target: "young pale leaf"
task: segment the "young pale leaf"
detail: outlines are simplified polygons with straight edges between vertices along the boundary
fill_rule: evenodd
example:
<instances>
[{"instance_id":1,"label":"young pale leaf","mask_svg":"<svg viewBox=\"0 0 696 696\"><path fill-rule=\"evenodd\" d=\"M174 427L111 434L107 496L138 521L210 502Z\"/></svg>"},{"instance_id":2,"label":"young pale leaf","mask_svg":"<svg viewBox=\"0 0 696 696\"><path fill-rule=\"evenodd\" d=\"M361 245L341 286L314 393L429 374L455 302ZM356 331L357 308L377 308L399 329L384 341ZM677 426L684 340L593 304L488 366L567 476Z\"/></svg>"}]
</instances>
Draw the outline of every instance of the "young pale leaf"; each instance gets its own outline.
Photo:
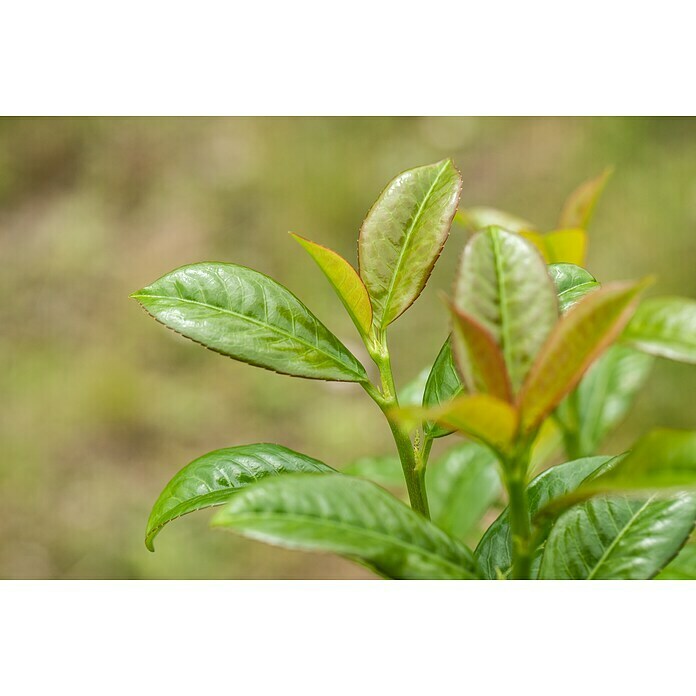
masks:
<instances>
[{"instance_id":1,"label":"young pale leaf","mask_svg":"<svg viewBox=\"0 0 696 696\"><path fill-rule=\"evenodd\" d=\"M696 496L682 493L665 499L653 497L642 500L622 497L595 498L573 507L560 516L552 528L547 541L539 573L540 579L619 579L624 580L651 579L676 555L692 532L696 518Z\"/></svg>"},{"instance_id":2,"label":"young pale leaf","mask_svg":"<svg viewBox=\"0 0 696 696\"><path fill-rule=\"evenodd\" d=\"M540 352L519 395L523 431L530 431L539 424L578 383L587 369L617 337L628 321L634 310L644 283L613 283L584 297L566 314L562 317Z\"/></svg>"},{"instance_id":3,"label":"young pale leaf","mask_svg":"<svg viewBox=\"0 0 696 696\"><path fill-rule=\"evenodd\" d=\"M549 232L544 234L533 231L523 231L519 233L538 249L547 263L568 263L580 265L584 264L587 244L587 235L583 229L563 229Z\"/></svg>"},{"instance_id":4,"label":"young pale leaf","mask_svg":"<svg viewBox=\"0 0 696 696\"><path fill-rule=\"evenodd\" d=\"M671 561L659 574L656 579L661 580L696 580L696 542L692 542L686 544L674 560Z\"/></svg>"},{"instance_id":5,"label":"young pale leaf","mask_svg":"<svg viewBox=\"0 0 696 696\"><path fill-rule=\"evenodd\" d=\"M161 493L154 505L148 521L145 542L148 549L154 551L153 540L164 526L176 518L195 511L225 503L239 490L264 478L287 473L321 473L336 472L332 468L315 459L276 444L261 443L227 448L212 451L188 464L173 477Z\"/></svg>"},{"instance_id":6,"label":"young pale leaf","mask_svg":"<svg viewBox=\"0 0 696 696\"><path fill-rule=\"evenodd\" d=\"M461 225L471 232L476 232L488 227L493 226L499 227L511 232L518 233L525 231L532 231L535 227L533 224L523 219L503 211L488 207L473 207L457 211L455 218L455 222Z\"/></svg>"},{"instance_id":7,"label":"young pale leaf","mask_svg":"<svg viewBox=\"0 0 696 696\"><path fill-rule=\"evenodd\" d=\"M609 178L613 172L613 168L607 168L601 175L584 182L569 195L564 204L559 220L559 228L574 228L587 229L591 220L597 202Z\"/></svg>"},{"instance_id":8,"label":"young pale leaf","mask_svg":"<svg viewBox=\"0 0 696 696\"><path fill-rule=\"evenodd\" d=\"M477 575L477 569L471 552L465 545L448 535L381 488L368 481L336 474L327 476L309 475L291 476L265 481L240 492L214 518L212 525L232 530L247 537L289 548L334 553L363 562L381 575L396 579L474 579Z\"/></svg>"},{"instance_id":9,"label":"young pale leaf","mask_svg":"<svg viewBox=\"0 0 696 696\"><path fill-rule=\"evenodd\" d=\"M343 344L288 290L265 275L244 267L226 263L200 263L179 268L132 295L156 319L173 330L217 352L247 363L285 374L314 379L361 382L368 379L365 369Z\"/></svg>"},{"instance_id":10,"label":"young pale leaf","mask_svg":"<svg viewBox=\"0 0 696 696\"><path fill-rule=\"evenodd\" d=\"M572 492L589 476L610 461L611 457L589 457L568 462L548 469L535 478L528 487L528 499L530 516L534 517L538 511L554 500ZM507 576L512 564L512 540L509 519L509 513L507 508L491 525L481 539L474 553L484 574L489 579L494 579L500 575ZM537 568L541 552L537 552L535 564Z\"/></svg>"},{"instance_id":11,"label":"young pale leaf","mask_svg":"<svg viewBox=\"0 0 696 696\"><path fill-rule=\"evenodd\" d=\"M366 288L357 272L345 259L335 252L325 247L310 241L291 232L291 235L312 257L333 287L348 313L362 336L366 336L369 332L372 322L372 308Z\"/></svg>"},{"instance_id":12,"label":"young pale leaf","mask_svg":"<svg viewBox=\"0 0 696 696\"><path fill-rule=\"evenodd\" d=\"M614 345L590 368L578 386L559 406L556 411L558 417L572 432L575 451L581 456L589 456L595 452L609 433L621 422L631 406L636 395L646 381L654 362L653 357L621 345Z\"/></svg>"},{"instance_id":13,"label":"young pale leaf","mask_svg":"<svg viewBox=\"0 0 696 696\"><path fill-rule=\"evenodd\" d=\"M686 363L696 363L696 300L678 297L658 297L648 299L641 303L631 321L624 332L622 339L646 353Z\"/></svg>"},{"instance_id":14,"label":"young pale leaf","mask_svg":"<svg viewBox=\"0 0 696 696\"><path fill-rule=\"evenodd\" d=\"M431 515L433 520L441 529L458 538L465 538L473 532L483 516L500 495L501 485L496 458L489 449L475 443L463 443L453 448L435 461L428 467L426 476Z\"/></svg>"},{"instance_id":15,"label":"young pale leaf","mask_svg":"<svg viewBox=\"0 0 696 696\"><path fill-rule=\"evenodd\" d=\"M563 444L563 438L562 433L557 423L551 419L546 419L541 426L537 435L533 442L530 457L529 472L536 472L545 467L549 460L561 452Z\"/></svg>"},{"instance_id":16,"label":"young pale leaf","mask_svg":"<svg viewBox=\"0 0 696 696\"><path fill-rule=\"evenodd\" d=\"M430 407L437 406L458 396L465 390L455 366L450 335L443 345L432 367L426 383L422 401L423 407ZM426 422L424 429L424 434L432 439L449 435L452 430L432 422Z\"/></svg>"},{"instance_id":17,"label":"young pale leaf","mask_svg":"<svg viewBox=\"0 0 696 696\"><path fill-rule=\"evenodd\" d=\"M364 478L384 487L391 488L400 488L405 485L404 476L400 460L397 456L368 456L358 458L342 468L341 472L348 475Z\"/></svg>"},{"instance_id":18,"label":"young pale leaf","mask_svg":"<svg viewBox=\"0 0 696 696\"><path fill-rule=\"evenodd\" d=\"M547 272L545 263L535 248L519 236L497 228L490 228L473 236L465 248L455 284L453 304L479 322L493 337L502 352L513 390L517 391L523 382L539 350L549 335L558 317L558 307L555 290Z\"/></svg>"},{"instance_id":19,"label":"young pale leaf","mask_svg":"<svg viewBox=\"0 0 696 696\"><path fill-rule=\"evenodd\" d=\"M548 266L548 271L555 286L561 312L565 313L583 297L590 292L599 288L601 284L587 271L578 265L570 263L553 263Z\"/></svg>"},{"instance_id":20,"label":"young pale leaf","mask_svg":"<svg viewBox=\"0 0 696 696\"><path fill-rule=\"evenodd\" d=\"M509 454L517 431L518 418L516 410L508 403L486 394L474 394L461 396L437 406L429 408L406 407L394 410L390 415L404 423L408 427L413 427L421 422L432 421L482 441L498 452Z\"/></svg>"},{"instance_id":21,"label":"young pale leaf","mask_svg":"<svg viewBox=\"0 0 696 696\"><path fill-rule=\"evenodd\" d=\"M473 393L481 392L486 393L508 402L512 401L512 392L506 365L501 352L494 338L484 326L464 311L451 307L453 324L452 341L456 363L469 391Z\"/></svg>"},{"instance_id":22,"label":"young pale leaf","mask_svg":"<svg viewBox=\"0 0 696 696\"><path fill-rule=\"evenodd\" d=\"M424 287L447 239L460 195L462 183L461 176L449 159L434 164L420 167L402 173L387 186L369 212L361 228L358 247L360 272L372 302L375 326L382 331L398 317L417 299Z\"/></svg>"}]
</instances>

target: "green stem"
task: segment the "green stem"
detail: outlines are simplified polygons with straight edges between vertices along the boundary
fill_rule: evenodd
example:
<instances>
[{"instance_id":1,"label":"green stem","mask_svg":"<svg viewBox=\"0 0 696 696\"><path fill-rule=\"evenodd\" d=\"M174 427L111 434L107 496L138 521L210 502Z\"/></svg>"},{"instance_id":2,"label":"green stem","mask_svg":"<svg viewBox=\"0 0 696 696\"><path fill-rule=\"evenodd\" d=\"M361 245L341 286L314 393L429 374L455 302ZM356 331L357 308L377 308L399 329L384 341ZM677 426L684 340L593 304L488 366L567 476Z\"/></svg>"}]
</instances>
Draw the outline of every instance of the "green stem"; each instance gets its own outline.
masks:
<instances>
[{"instance_id":1,"label":"green stem","mask_svg":"<svg viewBox=\"0 0 696 696\"><path fill-rule=\"evenodd\" d=\"M387 415L388 420L401 462L410 502L412 508L426 518L430 519L429 509L424 478L425 469L418 468L414 449L409 434L405 431Z\"/></svg>"},{"instance_id":2,"label":"green stem","mask_svg":"<svg viewBox=\"0 0 696 696\"><path fill-rule=\"evenodd\" d=\"M373 359L379 370L382 388L381 394L371 385L363 385L367 392L379 406L386 417L396 445L406 484L411 507L425 517L430 519L424 476L425 470L420 464L427 460L417 455L410 437L408 430L404 429L401 424L394 419L390 412L399 405L392 372L390 356L386 344L386 338L382 336L377 349L370 352Z\"/></svg>"},{"instance_id":3,"label":"green stem","mask_svg":"<svg viewBox=\"0 0 696 696\"><path fill-rule=\"evenodd\" d=\"M505 479L509 502L509 509L512 543L512 579L530 579L532 555L533 550L531 542L531 526L527 488L527 476L530 458L530 446L524 442L516 454L509 460L506 467L507 471Z\"/></svg>"}]
</instances>

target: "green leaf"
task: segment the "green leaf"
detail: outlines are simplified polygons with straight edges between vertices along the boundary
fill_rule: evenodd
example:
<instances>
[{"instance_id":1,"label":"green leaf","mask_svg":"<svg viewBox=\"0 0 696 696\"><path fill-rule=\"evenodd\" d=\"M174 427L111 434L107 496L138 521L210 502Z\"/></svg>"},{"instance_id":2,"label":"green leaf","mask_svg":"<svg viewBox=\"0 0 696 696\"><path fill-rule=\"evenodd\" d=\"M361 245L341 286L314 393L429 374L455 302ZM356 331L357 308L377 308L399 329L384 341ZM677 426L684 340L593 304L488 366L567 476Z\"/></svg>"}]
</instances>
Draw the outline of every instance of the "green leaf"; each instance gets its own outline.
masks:
<instances>
[{"instance_id":1,"label":"green leaf","mask_svg":"<svg viewBox=\"0 0 696 696\"><path fill-rule=\"evenodd\" d=\"M457 364L470 392L475 393L480 392L490 394L504 401L513 402L511 387L506 365L501 352L494 338L484 326L471 316L455 307L451 307L453 330L453 346Z\"/></svg>"},{"instance_id":2,"label":"green leaf","mask_svg":"<svg viewBox=\"0 0 696 696\"><path fill-rule=\"evenodd\" d=\"M265 275L244 267L226 263L201 263L178 268L133 295L152 316L171 329L217 352L247 363L285 374L314 379L363 382L368 379L364 368L343 344L288 290Z\"/></svg>"},{"instance_id":3,"label":"green leaf","mask_svg":"<svg viewBox=\"0 0 696 696\"><path fill-rule=\"evenodd\" d=\"M308 252L328 279L362 336L368 335L372 324L372 308L366 288L357 272L343 257L331 250L295 234L291 233L292 237Z\"/></svg>"},{"instance_id":4,"label":"green leaf","mask_svg":"<svg viewBox=\"0 0 696 696\"><path fill-rule=\"evenodd\" d=\"M686 544L679 553L659 574L656 579L661 580L696 580L696 542L692 542Z\"/></svg>"},{"instance_id":5,"label":"green leaf","mask_svg":"<svg viewBox=\"0 0 696 696\"><path fill-rule=\"evenodd\" d=\"M523 382L539 350L549 335L558 317L558 308L555 290L540 254L530 243L520 237L497 228L490 228L473 236L465 248L454 289L454 305L478 321L493 337L502 352L513 389L517 391Z\"/></svg>"},{"instance_id":6,"label":"green leaf","mask_svg":"<svg viewBox=\"0 0 696 696\"><path fill-rule=\"evenodd\" d=\"M479 440L493 448L496 452L510 454L517 433L518 419L517 411L508 403L487 394L475 394L461 396L435 407L430 408L408 407L397 408L390 412L389 416L401 422L410 429L423 422L431 421Z\"/></svg>"},{"instance_id":7,"label":"green leaf","mask_svg":"<svg viewBox=\"0 0 696 696\"><path fill-rule=\"evenodd\" d=\"M542 421L578 383L587 369L609 347L630 319L645 283L616 283L608 285L585 296L559 321L540 352L519 395L523 431L530 431Z\"/></svg>"},{"instance_id":8,"label":"green leaf","mask_svg":"<svg viewBox=\"0 0 696 696\"><path fill-rule=\"evenodd\" d=\"M539 510L548 505L552 501L572 492L589 476L611 460L611 457L600 456L584 458L564 463L546 470L534 479L528 486L528 499L530 515L533 519ZM488 529L477 546L475 554L481 568L487 578L494 579L499 575L508 576L512 563L512 543L508 509L505 509ZM540 550L535 561L537 569L540 556ZM539 541L544 541L542 535Z\"/></svg>"},{"instance_id":9,"label":"green leaf","mask_svg":"<svg viewBox=\"0 0 696 696\"><path fill-rule=\"evenodd\" d=\"M479 206L465 209L460 209L455 216L455 222L463 226L468 230L472 232L476 232L482 230L487 227L494 226L502 228L511 232L518 233L527 230L532 230L536 227L531 223L519 217L500 210L488 207Z\"/></svg>"},{"instance_id":10,"label":"green leaf","mask_svg":"<svg viewBox=\"0 0 696 696\"><path fill-rule=\"evenodd\" d=\"M465 545L451 537L382 489L368 481L341 475L296 475L263 482L241 491L214 518L213 525L230 529L247 537L289 548L333 553L359 560L384 576L397 579L473 579L478 574L472 553Z\"/></svg>"},{"instance_id":11,"label":"green leaf","mask_svg":"<svg viewBox=\"0 0 696 696\"><path fill-rule=\"evenodd\" d=\"M637 348L650 354L687 363L696 363L696 300L678 297L658 297L648 299L641 303L631 321L624 332L622 339Z\"/></svg>"},{"instance_id":12,"label":"green leaf","mask_svg":"<svg viewBox=\"0 0 696 696\"><path fill-rule=\"evenodd\" d=\"M652 357L621 345L614 345L590 368L578 386L557 409L556 413L559 419L572 434L575 448L583 456L594 454L605 438L623 419L630 408L637 393L645 383L654 362Z\"/></svg>"},{"instance_id":13,"label":"green leaf","mask_svg":"<svg viewBox=\"0 0 696 696\"><path fill-rule=\"evenodd\" d=\"M361 457L351 462L341 469L342 473L349 475L367 479L379 485L389 488L400 488L405 486L404 476L401 463L398 457L385 455L387 456L371 456Z\"/></svg>"},{"instance_id":14,"label":"green leaf","mask_svg":"<svg viewBox=\"0 0 696 696\"><path fill-rule=\"evenodd\" d=\"M455 366L450 335L443 345L433 365L427 380L423 396L422 404L426 407L437 406L462 394L464 387ZM427 437L438 438L450 434L453 430L428 421L424 428L424 433Z\"/></svg>"},{"instance_id":15,"label":"green leaf","mask_svg":"<svg viewBox=\"0 0 696 696\"><path fill-rule=\"evenodd\" d=\"M618 491L632 491L666 489L679 489L696 487L696 431L682 431L666 429L655 429L640 439L631 451L626 455L583 485L580 492L592 493Z\"/></svg>"},{"instance_id":16,"label":"green leaf","mask_svg":"<svg viewBox=\"0 0 696 696\"><path fill-rule=\"evenodd\" d=\"M483 516L500 495L501 486L496 457L488 448L474 443L464 443L451 449L435 461L428 467L426 477L432 519L441 529L458 538L465 538L473 532Z\"/></svg>"},{"instance_id":17,"label":"green leaf","mask_svg":"<svg viewBox=\"0 0 696 696\"><path fill-rule=\"evenodd\" d=\"M326 473L336 471L317 460L276 444L260 443L215 450L189 463L172 478L161 493L153 507L148 521L145 542L150 551L154 551L153 540L164 526L176 518L195 511L225 503L239 490L264 478L287 473Z\"/></svg>"},{"instance_id":18,"label":"green leaf","mask_svg":"<svg viewBox=\"0 0 696 696\"><path fill-rule=\"evenodd\" d=\"M548 271L556 288L560 309L563 314L577 303L581 298L590 292L599 288L600 284L590 273L580 266L569 263L554 263L548 266Z\"/></svg>"},{"instance_id":19,"label":"green leaf","mask_svg":"<svg viewBox=\"0 0 696 696\"><path fill-rule=\"evenodd\" d=\"M674 557L692 532L696 518L696 496L682 493L665 499L650 497L644 500L621 497L595 498L572 508L559 517L551 530L545 548L539 575L540 579L616 579L631 580L652 578Z\"/></svg>"},{"instance_id":20,"label":"green leaf","mask_svg":"<svg viewBox=\"0 0 696 696\"><path fill-rule=\"evenodd\" d=\"M584 182L569 195L562 209L559 221L559 228L576 228L587 229L599 198L604 189L609 178L613 172L613 168L605 168L601 175Z\"/></svg>"},{"instance_id":21,"label":"green leaf","mask_svg":"<svg viewBox=\"0 0 696 696\"><path fill-rule=\"evenodd\" d=\"M462 182L460 174L449 159L437 163L409 170L399 175L387 186L369 212L361 228L358 247L360 272L372 302L375 326L382 331L406 310L417 298L424 288L448 236L461 191Z\"/></svg>"}]
</instances>

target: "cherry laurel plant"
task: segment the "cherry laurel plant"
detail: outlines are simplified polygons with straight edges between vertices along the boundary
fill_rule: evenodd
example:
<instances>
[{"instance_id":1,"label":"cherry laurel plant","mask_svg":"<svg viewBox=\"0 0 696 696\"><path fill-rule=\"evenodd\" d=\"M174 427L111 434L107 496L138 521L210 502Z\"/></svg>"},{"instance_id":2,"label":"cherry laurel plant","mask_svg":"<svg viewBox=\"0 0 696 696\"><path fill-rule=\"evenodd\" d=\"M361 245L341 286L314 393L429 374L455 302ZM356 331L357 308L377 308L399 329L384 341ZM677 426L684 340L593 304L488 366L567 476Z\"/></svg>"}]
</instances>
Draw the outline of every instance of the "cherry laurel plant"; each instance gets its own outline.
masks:
<instances>
[{"instance_id":1,"label":"cherry laurel plant","mask_svg":"<svg viewBox=\"0 0 696 696\"><path fill-rule=\"evenodd\" d=\"M623 418L649 374L655 356L696 364L696 301L677 297L642 297L648 281L600 283L583 267L588 223L610 172L583 184L565 201L557 229L542 233L530 223L500 211L480 207L457 211L463 181L450 159L402 172L388 184L366 216L359 233L359 271L328 248L293 234L328 279L351 318L380 376L377 384L347 347L290 291L262 273L230 263L196 263L175 270L132 295L160 323L219 354L295 377L357 383L381 410L392 433L398 457L363 458L340 470L278 444L249 444L212 451L187 465L169 481L154 506L145 531L147 548L166 524L186 513L221 505L211 524L246 537L294 549L335 553L364 565L380 576L397 579L608 579L696 578L696 543L688 541L696 521L696 432L659 429L646 433L627 454L596 456L603 440ZM419 297L445 244L454 219L470 231L446 307L451 315L451 331L433 362L415 382L396 391L387 339L388 329ZM454 433L465 438L428 466L433 441ZM404 482L410 507L402 501Z\"/></svg>"}]
</instances>

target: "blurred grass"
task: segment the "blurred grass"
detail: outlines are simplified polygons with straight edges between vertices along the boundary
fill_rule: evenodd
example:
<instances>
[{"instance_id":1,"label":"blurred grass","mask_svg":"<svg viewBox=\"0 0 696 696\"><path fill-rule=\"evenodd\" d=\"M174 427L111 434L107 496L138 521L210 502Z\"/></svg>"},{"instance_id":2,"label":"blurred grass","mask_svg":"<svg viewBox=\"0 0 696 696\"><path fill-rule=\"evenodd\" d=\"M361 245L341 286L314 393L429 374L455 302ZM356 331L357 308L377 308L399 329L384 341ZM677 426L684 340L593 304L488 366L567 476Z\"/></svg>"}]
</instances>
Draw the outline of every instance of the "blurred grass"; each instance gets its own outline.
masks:
<instances>
[{"instance_id":1,"label":"blurred grass","mask_svg":"<svg viewBox=\"0 0 696 696\"><path fill-rule=\"evenodd\" d=\"M180 264L204 260L227 260L253 267L281 280L360 355L355 331L318 270L286 234L289 229L332 247L354 262L359 222L385 183L399 170L452 155L464 178L463 205L494 205L552 228L564 197L578 182L612 164L617 168L594 217L588 267L602 280L658 273L656 292L696 296L696 119L402 118L46 119L0 119L0 326L0 578L221 578L366 577L363 571L339 559L283 551L207 530L207 515L193 515L164 531L154 555L141 542L150 505L171 475L191 459L214 448L256 441L276 441L338 466L357 456L392 451L386 427L358 387L291 379L235 363L182 340L147 318L127 295ZM456 229L425 294L393 328L391 341L398 380L407 380L434 358L448 328L435 289L447 289L465 236ZM633 414L605 450L619 450L651 425L695 428L696 369L661 362Z\"/></svg>"}]
</instances>

